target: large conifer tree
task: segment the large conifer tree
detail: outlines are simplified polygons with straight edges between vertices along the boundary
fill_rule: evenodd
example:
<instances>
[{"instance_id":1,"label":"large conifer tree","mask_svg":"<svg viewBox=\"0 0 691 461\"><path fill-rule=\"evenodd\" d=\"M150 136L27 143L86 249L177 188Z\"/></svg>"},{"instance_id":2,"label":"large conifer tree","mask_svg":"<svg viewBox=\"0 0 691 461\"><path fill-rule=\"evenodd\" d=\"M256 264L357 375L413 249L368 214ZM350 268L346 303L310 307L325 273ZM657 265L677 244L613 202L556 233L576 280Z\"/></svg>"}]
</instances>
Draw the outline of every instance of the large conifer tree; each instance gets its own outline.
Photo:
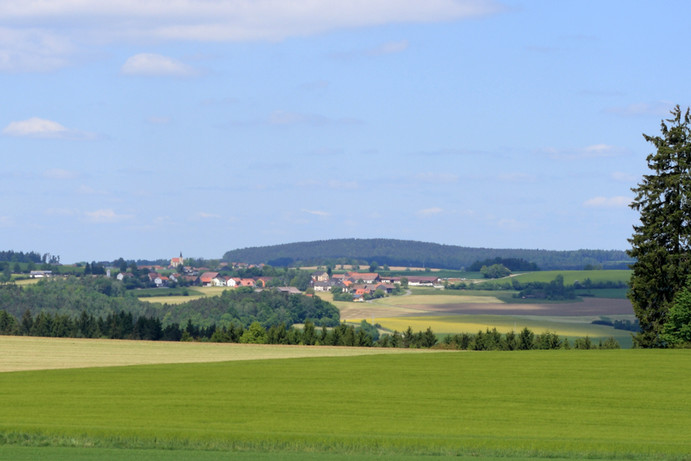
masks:
<instances>
[{"instance_id":1,"label":"large conifer tree","mask_svg":"<svg viewBox=\"0 0 691 461\"><path fill-rule=\"evenodd\" d=\"M637 261L632 265L633 272L629 296L640 323L641 331L636 338L636 344L641 347L660 347L665 345L661 335L668 311L674 300L675 294L685 286L691 270L691 138L689 108L684 114L678 105L671 112L672 118L661 121L661 136L643 135L657 150L646 158L651 174L644 175L641 183L632 190L636 195L631 207L640 213L640 224L634 226L633 236L629 240L632 247L627 253Z\"/></svg>"}]
</instances>

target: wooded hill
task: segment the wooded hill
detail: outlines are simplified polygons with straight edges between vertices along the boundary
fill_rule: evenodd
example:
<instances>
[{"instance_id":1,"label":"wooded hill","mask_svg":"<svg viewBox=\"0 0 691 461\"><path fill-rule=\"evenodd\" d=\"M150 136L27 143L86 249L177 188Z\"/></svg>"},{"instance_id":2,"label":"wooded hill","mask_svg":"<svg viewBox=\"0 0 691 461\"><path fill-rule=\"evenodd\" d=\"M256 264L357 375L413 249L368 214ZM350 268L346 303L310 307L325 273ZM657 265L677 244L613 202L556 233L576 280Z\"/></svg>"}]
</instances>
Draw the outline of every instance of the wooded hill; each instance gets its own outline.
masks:
<instances>
[{"instance_id":1,"label":"wooded hill","mask_svg":"<svg viewBox=\"0 0 691 461\"><path fill-rule=\"evenodd\" d=\"M220 296L191 300L186 303L169 305L143 302L138 299L133 292L126 290L122 282L105 277L69 277L42 280L35 284L21 286L13 284L0 284L0 309L19 319L28 311L33 315L45 313L76 318L84 313L98 319L116 316L121 312L137 317L142 316L159 319L163 325L182 324L190 320L196 325L206 327L211 325L228 326L232 324L246 327L256 321L266 328L283 324L288 327L295 323L302 323L309 318L318 326L336 326L340 323L339 311L335 306L316 297L283 293L269 289L259 292L245 287L226 291Z\"/></svg>"},{"instance_id":2,"label":"wooded hill","mask_svg":"<svg viewBox=\"0 0 691 461\"><path fill-rule=\"evenodd\" d=\"M467 269L477 261L493 260L497 258L513 258L522 259L535 264L542 270L578 270L586 268L619 269L626 269L634 261L622 250L596 250L584 249L568 251L561 251L530 249L506 249L474 248L406 240L384 239L334 239L238 249L226 252L223 257L224 261L257 264L263 263L274 266L348 264L370 264L375 262L379 265L435 268L461 270Z\"/></svg>"}]
</instances>

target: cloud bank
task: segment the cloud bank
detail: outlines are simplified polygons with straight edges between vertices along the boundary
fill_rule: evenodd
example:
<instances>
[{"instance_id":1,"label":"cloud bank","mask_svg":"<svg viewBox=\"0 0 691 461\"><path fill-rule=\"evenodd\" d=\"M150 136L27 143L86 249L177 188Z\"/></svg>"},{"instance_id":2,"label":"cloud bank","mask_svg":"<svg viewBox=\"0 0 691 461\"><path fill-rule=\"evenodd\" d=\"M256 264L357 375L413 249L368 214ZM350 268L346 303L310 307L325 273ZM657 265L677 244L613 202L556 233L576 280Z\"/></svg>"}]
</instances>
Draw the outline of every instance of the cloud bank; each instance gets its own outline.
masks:
<instances>
[{"instance_id":1,"label":"cloud bank","mask_svg":"<svg viewBox=\"0 0 691 461\"><path fill-rule=\"evenodd\" d=\"M294 36L310 35L336 29L408 22L420 23L455 20L489 15L502 11L503 7L491 0L360 0L234 0L221 2L188 0L167 1L163 0L121 0L117 2L104 2L96 0L55 0L48 2L40 0L28 0L24 1L2 0L0 4L0 19L6 23L39 25L46 29L55 29L68 21L78 25L72 28L111 37L136 38L146 37L161 39L216 41L279 40Z\"/></svg>"}]
</instances>

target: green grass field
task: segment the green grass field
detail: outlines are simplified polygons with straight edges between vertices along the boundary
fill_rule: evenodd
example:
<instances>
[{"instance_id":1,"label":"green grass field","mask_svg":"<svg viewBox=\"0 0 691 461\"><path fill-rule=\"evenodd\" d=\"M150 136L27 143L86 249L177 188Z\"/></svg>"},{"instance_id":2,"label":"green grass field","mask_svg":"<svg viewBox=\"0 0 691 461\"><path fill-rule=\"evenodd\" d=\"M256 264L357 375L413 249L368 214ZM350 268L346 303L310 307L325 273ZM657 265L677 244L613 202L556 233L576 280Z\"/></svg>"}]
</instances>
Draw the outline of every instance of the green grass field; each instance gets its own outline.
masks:
<instances>
[{"instance_id":1,"label":"green grass field","mask_svg":"<svg viewBox=\"0 0 691 461\"><path fill-rule=\"evenodd\" d=\"M0 458L15 461L34 461L38 459L47 459L53 461L116 461L125 460L166 461L214 461L221 460L244 461L264 461L280 459L286 461L379 461L392 458L377 455L354 453L343 453L276 452L205 451L201 450L161 450L139 449L95 448L67 447L44 447L0 446ZM398 461L437 461L450 460L459 461L478 460L478 456L402 455L398 454L394 457ZM483 457L482 461L506 461L506 457ZM527 461L533 458L511 457L512 461ZM551 461L564 461L564 458L550 458Z\"/></svg>"},{"instance_id":2,"label":"green grass field","mask_svg":"<svg viewBox=\"0 0 691 461\"><path fill-rule=\"evenodd\" d=\"M496 457L555 458L689 459L691 416L688 382L691 378L691 350L621 350L617 351L552 351L407 354L133 366L0 373L0 457L25 453L28 459L45 445L48 455L64 450L75 455L103 452L105 459L132 459L141 450L151 450L141 459L159 459L162 452L170 459L187 459L197 451L212 453L208 459L224 459L230 450L257 454L257 458L307 453L361 459L377 459L419 455L468 456L490 459Z\"/></svg>"},{"instance_id":3,"label":"green grass field","mask_svg":"<svg viewBox=\"0 0 691 461\"><path fill-rule=\"evenodd\" d=\"M146 302L155 303L182 304L197 299L208 296L220 296L228 287L184 287L182 288L169 289L165 288L153 288L149 289L135 290L135 294L141 293L142 296L139 299ZM182 294L186 289L189 295Z\"/></svg>"},{"instance_id":4,"label":"green grass field","mask_svg":"<svg viewBox=\"0 0 691 461\"><path fill-rule=\"evenodd\" d=\"M511 278L516 278L520 283L535 282L543 282L547 283L555 279L556 276L560 274L564 277L564 285L571 285L577 281L582 283L588 278L593 282L604 282L608 281L629 283L632 271L630 270L577 270L570 271L558 270L552 271L541 271L519 274Z\"/></svg>"}]
</instances>

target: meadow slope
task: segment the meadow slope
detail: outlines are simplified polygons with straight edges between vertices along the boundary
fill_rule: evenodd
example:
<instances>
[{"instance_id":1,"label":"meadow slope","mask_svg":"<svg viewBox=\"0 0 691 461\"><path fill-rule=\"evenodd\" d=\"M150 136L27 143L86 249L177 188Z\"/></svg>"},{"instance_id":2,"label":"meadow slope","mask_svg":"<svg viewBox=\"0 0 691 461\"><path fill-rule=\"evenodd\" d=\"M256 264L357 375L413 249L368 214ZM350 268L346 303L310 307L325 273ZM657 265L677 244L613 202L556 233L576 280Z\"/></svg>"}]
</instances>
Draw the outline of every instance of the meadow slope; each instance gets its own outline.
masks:
<instances>
[{"instance_id":1,"label":"meadow slope","mask_svg":"<svg viewBox=\"0 0 691 461\"><path fill-rule=\"evenodd\" d=\"M691 352L670 350L563 351L460 352L307 358L32 371L0 373L0 398L3 403L3 416L0 420L0 446L39 445L113 448L230 451L380 455L474 455L478 456L655 459L688 459L691 447L688 430L691 425L691 402L686 396L691 373Z\"/></svg>"},{"instance_id":2,"label":"meadow slope","mask_svg":"<svg viewBox=\"0 0 691 461\"><path fill-rule=\"evenodd\" d=\"M182 342L143 341L93 339L0 336L0 372L55 369L122 366L150 364L217 362L249 360L382 354L393 354L410 352L426 353L430 350L408 350L398 349L316 346L283 346L255 344Z\"/></svg>"}]
</instances>

